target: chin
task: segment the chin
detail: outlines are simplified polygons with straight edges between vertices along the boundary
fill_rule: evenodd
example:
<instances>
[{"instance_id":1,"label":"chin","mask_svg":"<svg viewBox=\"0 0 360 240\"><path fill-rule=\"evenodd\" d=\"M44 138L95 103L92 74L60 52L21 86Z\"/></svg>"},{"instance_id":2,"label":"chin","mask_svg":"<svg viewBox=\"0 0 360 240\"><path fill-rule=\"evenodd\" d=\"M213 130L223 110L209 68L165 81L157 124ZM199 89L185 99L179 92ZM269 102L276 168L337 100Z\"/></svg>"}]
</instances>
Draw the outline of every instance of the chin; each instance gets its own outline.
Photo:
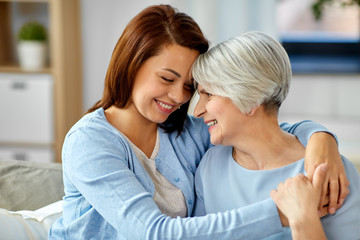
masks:
<instances>
[{"instance_id":1,"label":"chin","mask_svg":"<svg viewBox=\"0 0 360 240\"><path fill-rule=\"evenodd\" d=\"M163 115L163 117L159 117L159 118L153 120L153 122L155 122L159 124L161 124L165 122L168 118L168 116L164 117Z\"/></svg>"},{"instance_id":2,"label":"chin","mask_svg":"<svg viewBox=\"0 0 360 240\"><path fill-rule=\"evenodd\" d=\"M219 145L222 143L220 141L216 140L217 139L210 138L211 143L214 145Z\"/></svg>"}]
</instances>

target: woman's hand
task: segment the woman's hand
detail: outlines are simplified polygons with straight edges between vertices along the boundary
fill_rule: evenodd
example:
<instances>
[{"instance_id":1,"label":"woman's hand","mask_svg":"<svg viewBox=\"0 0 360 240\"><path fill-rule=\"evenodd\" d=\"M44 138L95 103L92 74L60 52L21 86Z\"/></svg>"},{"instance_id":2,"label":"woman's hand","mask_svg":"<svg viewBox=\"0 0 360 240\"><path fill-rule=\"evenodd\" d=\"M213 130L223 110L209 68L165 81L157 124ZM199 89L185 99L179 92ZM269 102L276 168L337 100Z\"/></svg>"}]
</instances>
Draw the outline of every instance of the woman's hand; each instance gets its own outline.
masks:
<instances>
[{"instance_id":1,"label":"woman's hand","mask_svg":"<svg viewBox=\"0 0 360 240\"><path fill-rule=\"evenodd\" d=\"M305 159L305 169L307 173L307 177L311 182L315 169L322 163L326 163L327 167L327 172L322 190L322 192L319 206L319 210L323 216L329 213L334 214L337 209L341 206L349 192L348 185L349 187L349 182L347 178L341 157L339 153L337 143L335 139L332 135L325 132L318 132L313 134L310 138L306 148Z\"/></svg>"},{"instance_id":2,"label":"woman's hand","mask_svg":"<svg viewBox=\"0 0 360 240\"><path fill-rule=\"evenodd\" d=\"M313 182L312 184L302 173L292 178L287 179L284 183L280 183L277 190L272 190L270 194L278 208L282 223L284 224L284 216L287 217L288 223L290 224L293 239L326 239L320 220L320 217L318 211L318 205L319 203L323 185L326 175L326 164L322 164L315 170Z\"/></svg>"}]
</instances>

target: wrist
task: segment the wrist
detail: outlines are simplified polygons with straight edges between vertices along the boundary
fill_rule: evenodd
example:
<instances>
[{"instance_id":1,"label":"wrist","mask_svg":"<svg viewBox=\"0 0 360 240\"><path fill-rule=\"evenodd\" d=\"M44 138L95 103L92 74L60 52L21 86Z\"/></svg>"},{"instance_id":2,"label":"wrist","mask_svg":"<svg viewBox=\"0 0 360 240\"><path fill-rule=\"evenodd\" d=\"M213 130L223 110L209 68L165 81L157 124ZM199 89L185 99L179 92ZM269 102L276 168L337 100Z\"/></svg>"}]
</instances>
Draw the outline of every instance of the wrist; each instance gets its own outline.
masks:
<instances>
[{"instance_id":1,"label":"wrist","mask_svg":"<svg viewBox=\"0 0 360 240\"><path fill-rule=\"evenodd\" d=\"M277 206L277 208L278 212L281 223L283 227L289 227L289 222L287 218L281 211Z\"/></svg>"},{"instance_id":2,"label":"wrist","mask_svg":"<svg viewBox=\"0 0 360 240\"><path fill-rule=\"evenodd\" d=\"M299 231L304 231L316 226L320 224L321 226L321 223L319 215L315 213L311 214L312 213L308 213L304 215L296 218L295 217L293 218L288 219L289 224L290 228Z\"/></svg>"}]
</instances>

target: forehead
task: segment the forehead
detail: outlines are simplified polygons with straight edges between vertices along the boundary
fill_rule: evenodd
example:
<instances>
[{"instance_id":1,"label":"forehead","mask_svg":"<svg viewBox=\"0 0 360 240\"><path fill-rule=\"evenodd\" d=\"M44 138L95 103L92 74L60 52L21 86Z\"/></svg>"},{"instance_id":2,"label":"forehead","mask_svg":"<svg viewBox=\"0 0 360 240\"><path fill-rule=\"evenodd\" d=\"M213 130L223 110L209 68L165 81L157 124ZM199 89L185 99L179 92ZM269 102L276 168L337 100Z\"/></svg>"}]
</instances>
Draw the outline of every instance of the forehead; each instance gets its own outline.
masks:
<instances>
[{"instance_id":1,"label":"forehead","mask_svg":"<svg viewBox=\"0 0 360 240\"><path fill-rule=\"evenodd\" d=\"M195 81L195 86L197 91L200 92L200 93L205 91L203 87L199 84L196 82Z\"/></svg>"}]
</instances>

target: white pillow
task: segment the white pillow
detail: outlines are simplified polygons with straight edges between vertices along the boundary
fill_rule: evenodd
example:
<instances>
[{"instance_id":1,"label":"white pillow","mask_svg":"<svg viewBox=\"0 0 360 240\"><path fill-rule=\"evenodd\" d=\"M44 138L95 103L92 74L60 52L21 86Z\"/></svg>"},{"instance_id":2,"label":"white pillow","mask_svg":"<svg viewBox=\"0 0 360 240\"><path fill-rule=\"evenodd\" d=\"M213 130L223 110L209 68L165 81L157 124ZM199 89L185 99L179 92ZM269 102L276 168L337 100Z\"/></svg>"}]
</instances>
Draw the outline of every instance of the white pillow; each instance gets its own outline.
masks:
<instances>
[{"instance_id":1,"label":"white pillow","mask_svg":"<svg viewBox=\"0 0 360 240\"><path fill-rule=\"evenodd\" d=\"M24 210L15 212L0 208L0 233L1 239L12 240L25 240L34 239L39 240L44 239L44 240L48 239L48 233L50 228L54 221L62 215L62 200L33 211Z\"/></svg>"}]
</instances>

